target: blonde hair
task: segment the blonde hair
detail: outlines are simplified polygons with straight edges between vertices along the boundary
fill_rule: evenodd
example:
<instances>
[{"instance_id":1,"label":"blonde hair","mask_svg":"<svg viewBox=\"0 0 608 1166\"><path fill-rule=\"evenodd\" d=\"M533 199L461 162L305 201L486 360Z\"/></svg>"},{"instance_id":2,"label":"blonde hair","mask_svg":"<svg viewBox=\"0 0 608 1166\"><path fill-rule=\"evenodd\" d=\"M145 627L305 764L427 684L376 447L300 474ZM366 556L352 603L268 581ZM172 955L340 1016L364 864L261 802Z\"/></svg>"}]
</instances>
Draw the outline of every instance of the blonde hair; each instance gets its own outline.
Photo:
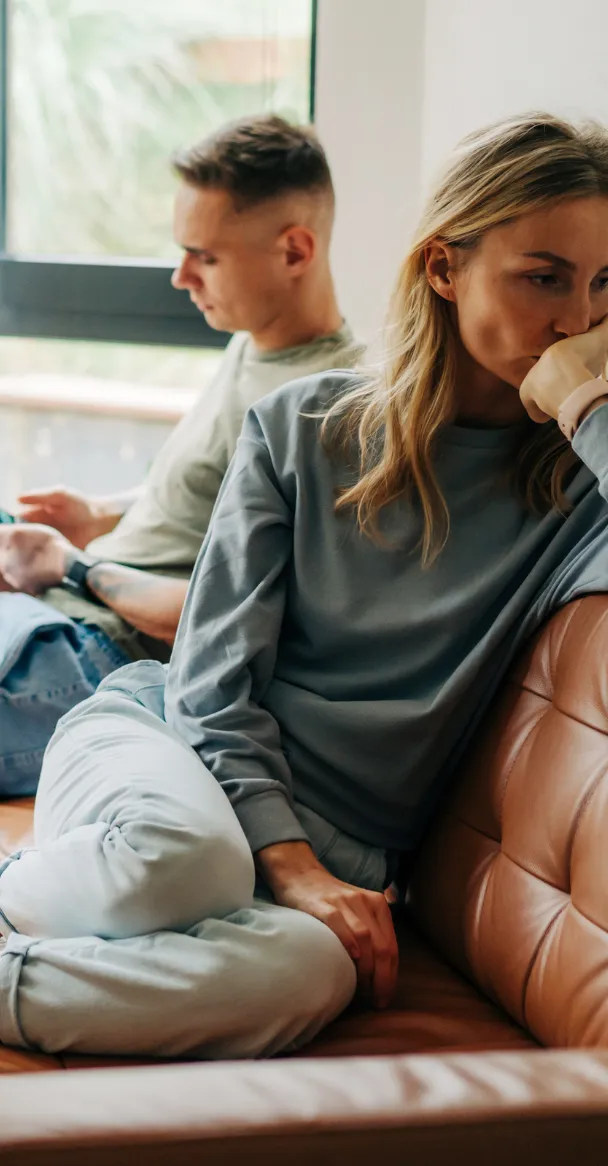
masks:
<instances>
[{"instance_id":1,"label":"blonde hair","mask_svg":"<svg viewBox=\"0 0 608 1166\"><path fill-rule=\"evenodd\" d=\"M379 520L381 510L403 495L419 501L423 515L422 563L427 566L438 556L449 535L449 513L433 468L433 451L438 431L454 420L457 340L449 315L449 306L431 287L426 276L425 249L434 239L471 252L487 231L557 199L608 194L608 132L592 122L577 126L549 115L533 113L505 120L466 137L456 151L426 207L392 295L387 322L385 357L379 368L329 409L322 425L322 440L331 451L356 451L358 481L340 493L336 509L354 508L360 530L380 543ZM565 513L569 507L563 490L578 459L556 425L530 426L530 436L523 441L514 472L514 489L531 511L542 515L554 507Z\"/></svg>"}]
</instances>

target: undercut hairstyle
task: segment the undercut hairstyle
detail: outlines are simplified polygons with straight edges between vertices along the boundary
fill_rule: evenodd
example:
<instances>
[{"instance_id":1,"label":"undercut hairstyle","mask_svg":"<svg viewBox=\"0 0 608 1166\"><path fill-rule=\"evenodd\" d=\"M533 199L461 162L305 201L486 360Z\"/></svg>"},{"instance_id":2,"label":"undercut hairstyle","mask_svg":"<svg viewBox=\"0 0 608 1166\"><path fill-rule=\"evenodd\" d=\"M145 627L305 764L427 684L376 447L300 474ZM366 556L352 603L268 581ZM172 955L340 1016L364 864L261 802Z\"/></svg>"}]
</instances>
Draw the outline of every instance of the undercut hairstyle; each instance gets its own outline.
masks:
<instances>
[{"instance_id":1,"label":"undercut hairstyle","mask_svg":"<svg viewBox=\"0 0 608 1166\"><path fill-rule=\"evenodd\" d=\"M311 127L291 124L279 116L272 115L241 119L229 124L190 148L177 152L171 159L173 169L185 181L200 187L220 189L229 193L237 210L241 211L289 193L303 193L326 195L333 201L334 195L331 175L325 152Z\"/></svg>"}]
</instances>

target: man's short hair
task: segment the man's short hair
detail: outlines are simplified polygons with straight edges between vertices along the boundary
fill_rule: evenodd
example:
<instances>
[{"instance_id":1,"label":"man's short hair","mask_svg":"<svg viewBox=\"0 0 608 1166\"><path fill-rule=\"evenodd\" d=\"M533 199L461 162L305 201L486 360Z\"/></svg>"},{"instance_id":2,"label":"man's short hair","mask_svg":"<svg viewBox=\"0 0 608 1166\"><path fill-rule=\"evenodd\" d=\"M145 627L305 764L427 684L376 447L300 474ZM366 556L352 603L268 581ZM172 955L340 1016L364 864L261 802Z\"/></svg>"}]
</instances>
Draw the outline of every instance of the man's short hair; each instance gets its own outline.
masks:
<instances>
[{"instance_id":1,"label":"man's short hair","mask_svg":"<svg viewBox=\"0 0 608 1166\"><path fill-rule=\"evenodd\" d=\"M290 124L278 115L241 119L229 124L190 148L176 153L171 159L174 170L186 181L197 186L226 190L231 196L237 210L242 210L284 194L296 192L323 193L333 197L333 187L330 170L324 150L311 127Z\"/></svg>"}]
</instances>

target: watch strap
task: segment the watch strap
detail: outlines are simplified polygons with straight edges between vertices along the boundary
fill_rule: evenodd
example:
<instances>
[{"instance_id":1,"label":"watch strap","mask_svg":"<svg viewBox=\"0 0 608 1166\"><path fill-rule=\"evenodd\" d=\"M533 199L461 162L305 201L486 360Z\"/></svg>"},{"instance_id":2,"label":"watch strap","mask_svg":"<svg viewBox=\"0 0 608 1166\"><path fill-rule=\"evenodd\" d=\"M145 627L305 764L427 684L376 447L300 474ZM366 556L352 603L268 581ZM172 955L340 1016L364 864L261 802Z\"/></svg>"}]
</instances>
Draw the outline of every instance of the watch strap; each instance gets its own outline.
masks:
<instances>
[{"instance_id":1,"label":"watch strap","mask_svg":"<svg viewBox=\"0 0 608 1166\"><path fill-rule=\"evenodd\" d=\"M576 431L581 417L591 404L599 398L608 395L608 384L601 376L589 380L578 386L564 401L559 410L557 419L559 428L570 442Z\"/></svg>"},{"instance_id":2,"label":"watch strap","mask_svg":"<svg viewBox=\"0 0 608 1166\"><path fill-rule=\"evenodd\" d=\"M73 556L67 568L60 586L64 589L100 604L99 598L88 588L87 577L90 569L102 560L89 555L85 552L78 551Z\"/></svg>"}]
</instances>

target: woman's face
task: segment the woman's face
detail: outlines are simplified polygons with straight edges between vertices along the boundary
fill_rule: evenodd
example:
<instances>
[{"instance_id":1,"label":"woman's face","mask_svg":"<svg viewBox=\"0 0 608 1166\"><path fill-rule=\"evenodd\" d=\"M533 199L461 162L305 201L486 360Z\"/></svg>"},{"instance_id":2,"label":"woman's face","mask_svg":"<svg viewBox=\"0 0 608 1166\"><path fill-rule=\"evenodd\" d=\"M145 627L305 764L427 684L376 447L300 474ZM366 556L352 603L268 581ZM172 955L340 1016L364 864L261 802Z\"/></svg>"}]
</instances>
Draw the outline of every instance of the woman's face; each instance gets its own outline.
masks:
<instances>
[{"instance_id":1,"label":"woman's face","mask_svg":"<svg viewBox=\"0 0 608 1166\"><path fill-rule=\"evenodd\" d=\"M559 201L488 232L472 252L435 244L427 251L427 277L437 292L453 303L461 342L473 363L502 382L517 388L538 358L553 343L570 335L584 333L608 313L608 197L597 196ZM440 252L444 254L443 269Z\"/></svg>"}]
</instances>

